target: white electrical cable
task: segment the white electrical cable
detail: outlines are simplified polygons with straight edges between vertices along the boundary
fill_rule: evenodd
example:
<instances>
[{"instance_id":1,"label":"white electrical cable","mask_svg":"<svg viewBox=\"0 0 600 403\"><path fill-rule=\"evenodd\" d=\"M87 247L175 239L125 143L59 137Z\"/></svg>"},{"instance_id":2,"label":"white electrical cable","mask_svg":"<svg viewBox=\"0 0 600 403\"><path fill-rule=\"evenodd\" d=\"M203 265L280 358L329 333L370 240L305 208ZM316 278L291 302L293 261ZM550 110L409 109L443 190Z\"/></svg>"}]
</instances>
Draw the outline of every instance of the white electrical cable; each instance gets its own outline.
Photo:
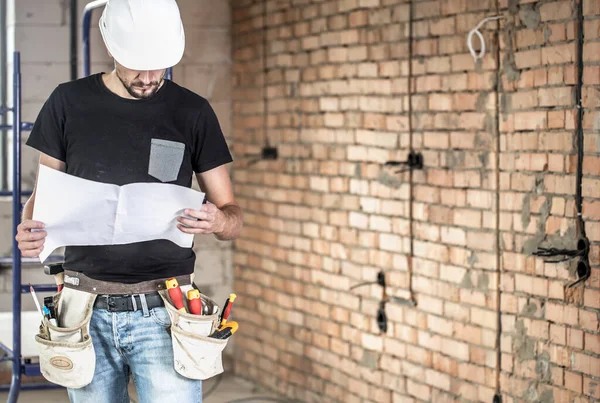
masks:
<instances>
[{"instance_id":1,"label":"white electrical cable","mask_svg":"<svg viewBox=\"0 0 600 403\"><path fill-rule=\"evenodd\" d=\"M474 28L469 32L467 40L467 44L470 52L473 57L475 63L485 55L485 49L486 51L485 42L483 36L479 30L486 22L494 20L502 19L502 16L491 16L493 17L488 17L484 19ZM481 45L480 50L478 55L473 48L472 41L474 34L479 38Z\"/></svg>"}]
</instances>

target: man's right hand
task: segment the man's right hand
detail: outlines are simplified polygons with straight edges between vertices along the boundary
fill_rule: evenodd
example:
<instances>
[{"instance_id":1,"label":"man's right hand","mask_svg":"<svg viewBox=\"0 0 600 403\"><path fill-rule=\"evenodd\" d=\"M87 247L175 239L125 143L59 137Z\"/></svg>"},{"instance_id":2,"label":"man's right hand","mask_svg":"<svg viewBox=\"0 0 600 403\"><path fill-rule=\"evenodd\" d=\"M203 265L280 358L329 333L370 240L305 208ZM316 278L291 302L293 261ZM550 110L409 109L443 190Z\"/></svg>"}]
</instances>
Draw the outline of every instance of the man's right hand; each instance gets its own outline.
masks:
<instances>
[{"instance_id":1,"label":"man's right hand","mask_svg":"<svg viewBox=\"0 0 600 403\"><path fill-rule=\"evenodd\" d=\"M16 239L18 243L18 247L23 257L38 257L42 250L48 232L42 229L46 226L42 222L31 220L24 220L17 228L17 232Z\"/></svg>"}]
</instances>

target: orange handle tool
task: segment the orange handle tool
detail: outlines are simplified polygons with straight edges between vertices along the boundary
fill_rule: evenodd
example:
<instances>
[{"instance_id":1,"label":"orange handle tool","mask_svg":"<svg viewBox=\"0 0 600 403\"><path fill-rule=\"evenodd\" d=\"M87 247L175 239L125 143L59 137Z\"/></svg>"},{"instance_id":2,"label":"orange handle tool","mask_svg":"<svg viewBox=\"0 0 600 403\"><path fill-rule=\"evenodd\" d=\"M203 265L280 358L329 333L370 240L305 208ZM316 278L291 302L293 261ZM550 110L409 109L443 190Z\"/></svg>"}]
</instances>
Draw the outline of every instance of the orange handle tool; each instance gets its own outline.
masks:
<instances>
[{"instance_id":1,"label":"orange handle tool","mask_svg":"<svg viewBox=\"0 0 600 403\"><path fill-rule=\"evenodd\" d=\"M222 316L222 317L220 324L222 328L225 324L226 324L230 314L231 313L232 305L236 298L236 294L232 293L231 292L230 296L226 302Z\"/></svg>"},{"instance_id":2,"label":"orange handle tool","mask_svg":"<svg viewBox=\"0 0 600 403\"><path fill-rule=\"evenodd\" d=\"M202 309L202 304L200 296L200 292L196 289L192 289L187 292L188 305L190 313L198 315L201 315Z\"/></svg>"},{"instance_id":3,"label":"orange handle tool","mask_svg":"<svg viewBox=\"0 0 600 403\"><path fill-rule=\"evenodd\" d=\"M178 310L183 312L187 312L184 305L182 292L176 279L175 278L171 278L166 281L166 285L170 299L173 304Z\"/></svg>"}]
</instances>

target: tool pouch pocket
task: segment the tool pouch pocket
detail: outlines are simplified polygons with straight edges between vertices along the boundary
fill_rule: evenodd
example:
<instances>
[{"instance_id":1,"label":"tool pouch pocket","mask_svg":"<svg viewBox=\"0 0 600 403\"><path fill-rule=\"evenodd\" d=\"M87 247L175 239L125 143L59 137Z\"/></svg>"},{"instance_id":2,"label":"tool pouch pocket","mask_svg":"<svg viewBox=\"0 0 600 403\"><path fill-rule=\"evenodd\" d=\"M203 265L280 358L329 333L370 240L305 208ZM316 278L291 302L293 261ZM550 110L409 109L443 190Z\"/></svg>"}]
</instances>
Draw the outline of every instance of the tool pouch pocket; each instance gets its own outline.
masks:
<instances>
[{"instance_id":1,"label":"tool pouch pocket","mask_svg":"<svg viewBox=\"0 0 600 403\"><path fill-rule=\"evenodd\" d=\"M89 332L89 327L96 295L76 290L66 288L54 296L55 306L57 306L58 326L52 325L45 317L40 325L40 331L35 337L38 348L41 374L50 382L69 388L80 388L89 384L93 377L95 369L95 352Z\"/></svg>"},{"instance_id":2,"label":"tool pouch pocket","mask_svg":"<svg viewBox=\"0 0 600 403\"><path fill-rule=\"evenodd\" d=\"M223 340L207 337L218 328L218 313L210 315L195 315L179 311L171 303L165 291L160 291L171 320L171 335L173 347L174 363L175 370L181 375L191 379L205 380L223 372L222 353L228 342L228 339ZM213 306L217 306L208 296L200 294L203 301L211 301Z\"/></svg>"}]
</instances>

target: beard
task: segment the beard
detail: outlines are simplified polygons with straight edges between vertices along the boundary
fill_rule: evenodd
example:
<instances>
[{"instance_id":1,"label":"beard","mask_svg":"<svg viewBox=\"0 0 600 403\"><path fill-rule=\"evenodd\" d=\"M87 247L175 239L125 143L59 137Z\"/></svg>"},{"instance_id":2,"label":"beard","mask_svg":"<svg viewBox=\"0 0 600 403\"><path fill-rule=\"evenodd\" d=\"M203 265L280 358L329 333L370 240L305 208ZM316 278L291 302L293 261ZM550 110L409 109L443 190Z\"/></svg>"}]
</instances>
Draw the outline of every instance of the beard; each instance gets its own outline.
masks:
<instances>
[{"instance_id":1,"label":"beard","mask_svg":"<svg viewBox=\"0 0 600 403\"><path fill-rule=\"evenodd\" d=\"M164 73L158 81L153 81L149 83L145 84L140 80L135 79L130 82L128 82L122 78L117 69L117 76L129 94L133 97L137 99L148 99L154 96L160 87L164 77Z\"/></svg>"}]
</instances>

